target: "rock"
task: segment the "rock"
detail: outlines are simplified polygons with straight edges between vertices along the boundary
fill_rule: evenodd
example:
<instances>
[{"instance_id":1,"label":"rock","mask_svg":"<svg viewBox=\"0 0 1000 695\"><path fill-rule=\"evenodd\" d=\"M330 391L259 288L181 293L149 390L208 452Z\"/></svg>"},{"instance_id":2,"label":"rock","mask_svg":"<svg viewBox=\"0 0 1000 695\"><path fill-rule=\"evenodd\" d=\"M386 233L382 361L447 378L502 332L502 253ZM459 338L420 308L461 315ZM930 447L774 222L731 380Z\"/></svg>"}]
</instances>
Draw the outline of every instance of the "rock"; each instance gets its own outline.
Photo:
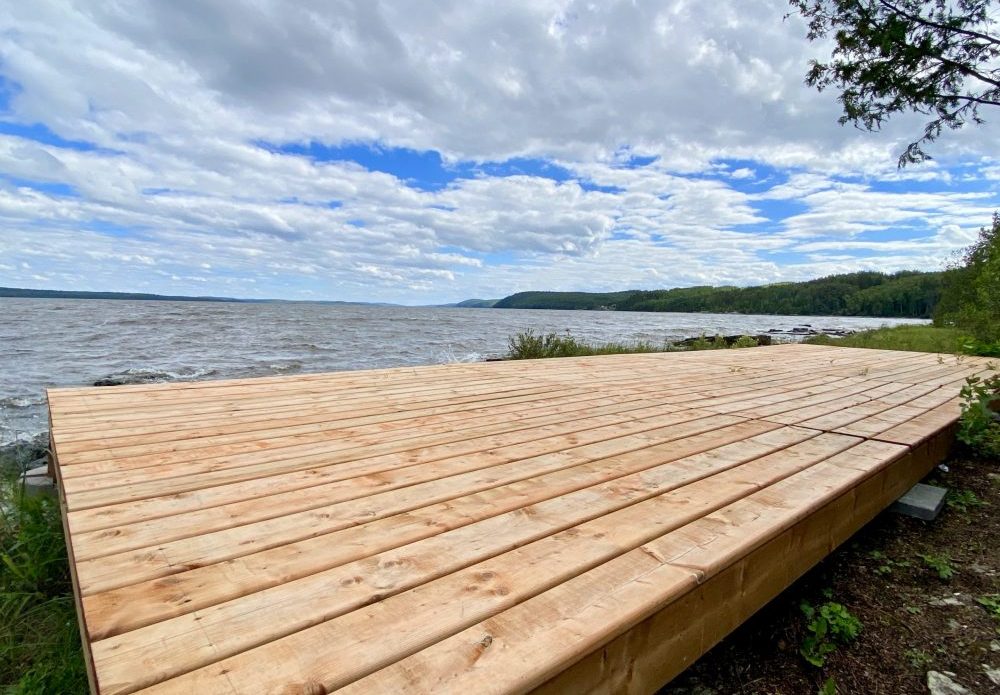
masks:
<instances>
[{"instance_id":1,"label":"rock","mask_svg":"<svg viewBox=\"0 0 1000 695\"><path fill-rule=\"evenodd\" d=\"M996 575L996 571L989 566L983 565L977 562L974 562L968 565L968 569L978 574L988 576L992 576Z\"/></svg>"},{"instance_id":2,"label":"rock","mask_svg":"<svg viewBox=\"0 0 1000 695\"><path fill-rule=\"evenodd\" d=\"M959 598L960 594L938 598L928 600L929 605L941 607L952 606L961 606L965 603Z\"/></svg>"},{"instance_id":3,"label":"rock","mask_svg":"<svg viewBox=\"0 0 1000 695\"><path fill-rule=\"evenodd\" d=\"M156 383L173 380L173 376L166 372L155 370L129 369L122 372L110 374L94 381L93 385L98 387Z\"/></svg>"},{"instance_id":4,"label":"rock","mask_svg":"<svg viewBox=\"0 0 1000 695\"><path fill-rule=\"evenodd\" d=\"M694 344L703 339L713 342L718 339L725 341L726 345L730 346L736 343L741 338L745 335L730 335L728 336L703 336L687 338L674 342L675 346L689 347ZM772 336L764 334L757 334L759 335L749 336L757 341L758 346L772 345Z\"/></svg>"},{"instance_id":5,"label":"rock","mask_svg":"<svg viewBox=\"0 0 1000 695\"><path fill-rule=\"evenodd\" d=\"M11 470L19 474L28 469L40 465L39 460L46 464L49 444L49 436L46 432L37 435L31 439L16 441L0 446L0 470Z\"/></svg>"},{"instance_id":6,"label":"rock","mask_svg":"<svg viewBox=\"0 0 1000 695\"><path fill-rule=\"evenodd\" d=\"M957 675L952 672L927 671L927 687L932 695L974 695L971 691L952 679Z\"/></svg>"},{"instance_id":7,"label":"rock","mask_svg":"<svg viewBox=\"0 0 1000 695\"><path fill-rule=\"evenodd\" d=\"M996 685L1000 686L1000 668L992 668L985 664L983 664L984 673L988 677L990 681Z\"/></svg>"}]
</instances>

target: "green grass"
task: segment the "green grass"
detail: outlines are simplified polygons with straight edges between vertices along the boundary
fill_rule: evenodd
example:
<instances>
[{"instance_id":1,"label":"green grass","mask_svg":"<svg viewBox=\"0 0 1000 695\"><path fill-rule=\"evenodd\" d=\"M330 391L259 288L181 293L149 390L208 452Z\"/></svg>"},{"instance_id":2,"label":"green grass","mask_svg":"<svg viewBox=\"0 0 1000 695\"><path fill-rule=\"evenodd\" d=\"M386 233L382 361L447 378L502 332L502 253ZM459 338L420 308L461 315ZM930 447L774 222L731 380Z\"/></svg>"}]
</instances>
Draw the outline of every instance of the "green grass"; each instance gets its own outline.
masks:
<instances>
[{"instance_id":1,"label":"green grass","mask_svg":"<svg viewBox=\"0 0 1000 695\"><path fill-rule=\"evenodd\" d=\"M967 340L963 331L953 328L946 328L927 325L903 325L892 327L887 327L860 332L839 338L822 335L807 338L804 342L812 344L850 347L954 354L964 352Z\"/></svg>"},{"instance_id":2,"label":"green grass","mask_svg":"<svg viewBox=\"0 0 1000 695\"><path fill-rule=\"evenodd\" d=\"M16 479L8 477L0 482L0 691L6 695L27 695L57 693L69 695L87 692L87 684L58 502L47 496L26 497Z\"/></svg>"}]
</instances>

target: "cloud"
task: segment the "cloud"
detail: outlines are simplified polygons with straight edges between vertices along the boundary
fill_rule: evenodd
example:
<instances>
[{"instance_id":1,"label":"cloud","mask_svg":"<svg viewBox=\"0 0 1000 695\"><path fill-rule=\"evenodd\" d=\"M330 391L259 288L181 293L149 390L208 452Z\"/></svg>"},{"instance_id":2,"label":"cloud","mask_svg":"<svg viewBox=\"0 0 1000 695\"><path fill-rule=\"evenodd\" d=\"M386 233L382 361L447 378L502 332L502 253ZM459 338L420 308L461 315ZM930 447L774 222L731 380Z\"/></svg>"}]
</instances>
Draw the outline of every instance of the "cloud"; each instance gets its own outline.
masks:
<instances>
[{"instance_id":1,"label":"cloud","mask_svg":"<svg viewBox=\"0 0 1000 695\"><path fill-rule=\"evenodd\" d=\"M35 1L0 8L0 78L0 173L0 284L105 289L424 302L499 295L522 289L613 289L711 283L753 284L859 269L931 268L966 241L999 204L995 183L1000 162L984 157L1000 133L993 124L948 135L937 147L940 163L897 171L894 154L920 129L920 118L900 118L878 135L838 127L835 95L815 93L801 84L808 59L824 48L804 41L804 28L781 0L622 2L440 2L414 10L411 3L350 1L114 3Z\"/></svg>"}]
</instances>

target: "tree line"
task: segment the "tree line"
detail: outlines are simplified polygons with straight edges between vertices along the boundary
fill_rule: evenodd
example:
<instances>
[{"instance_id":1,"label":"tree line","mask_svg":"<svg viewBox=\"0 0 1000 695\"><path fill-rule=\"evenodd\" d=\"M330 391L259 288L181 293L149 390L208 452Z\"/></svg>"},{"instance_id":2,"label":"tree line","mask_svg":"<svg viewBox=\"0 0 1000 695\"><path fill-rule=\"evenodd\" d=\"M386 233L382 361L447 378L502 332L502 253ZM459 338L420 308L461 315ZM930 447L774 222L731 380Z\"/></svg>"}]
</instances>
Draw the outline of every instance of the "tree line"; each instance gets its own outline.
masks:
<instances>
[{"instance_id":1,"label":"tree line","mask_svg":"<svg viewBox=\"0 0 1000 695\"><path fill-rule=\"evenodd\" d=\"M622 311L680 312L806 315L838 315L886 317L931 318L941 296L945 273L906 271L889 274L869 271L824 277L806 282L790 282L742 288L729 286L701 286L647 291L637 290L609 293L567 292L523 292L506 297L495 304L495 308L617 310Z\"/></svg>"}]
</instances>

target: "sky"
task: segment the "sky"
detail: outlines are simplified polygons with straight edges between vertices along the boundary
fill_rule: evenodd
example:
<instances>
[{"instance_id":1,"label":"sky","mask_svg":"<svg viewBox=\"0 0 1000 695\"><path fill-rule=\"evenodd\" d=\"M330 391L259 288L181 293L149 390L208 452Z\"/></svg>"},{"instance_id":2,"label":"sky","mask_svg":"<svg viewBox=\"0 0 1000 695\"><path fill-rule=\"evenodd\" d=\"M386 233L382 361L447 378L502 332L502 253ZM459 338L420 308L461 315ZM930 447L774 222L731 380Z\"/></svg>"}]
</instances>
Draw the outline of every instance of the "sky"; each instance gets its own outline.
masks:
<instances>
[{"instance_id":1,"label":"sky","mask_svg":"<svg viewBox=\"0 0 1000 695\"><path fill-rule=\"evenodd\" d=\"M0 286L424 304L503 296L525 290L622 290L712 284L753 285L861 270L940 269L1000 207L1000 112L984 125L947 133L930 149L934 162L897 169L897 155L921 132L922 116L896 117L880 134L839 126L836 92L818 92L802 82L810 59L828 57L829 45L806 41L804 25L783 0L520 1L212 0L0 2Z\"/></svg>"}]
</instances>

